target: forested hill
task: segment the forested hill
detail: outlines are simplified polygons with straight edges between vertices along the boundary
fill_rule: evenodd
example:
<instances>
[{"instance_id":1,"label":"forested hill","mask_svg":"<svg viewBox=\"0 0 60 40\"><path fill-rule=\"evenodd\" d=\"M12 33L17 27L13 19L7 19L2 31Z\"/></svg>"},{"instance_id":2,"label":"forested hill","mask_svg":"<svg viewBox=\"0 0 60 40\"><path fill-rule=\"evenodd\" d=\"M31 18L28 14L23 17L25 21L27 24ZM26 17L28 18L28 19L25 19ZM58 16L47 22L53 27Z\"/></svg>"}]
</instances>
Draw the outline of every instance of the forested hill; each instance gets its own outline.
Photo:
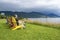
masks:
<instances>
[{"instance_id":1,"label":"forested hill","mask_svg":"<svg viewBox=\"0 0 60 40\"><path fill-rule=\"evenodd\" d=\"M53 13L49 14L38 12L18 12L6 11L0 11L0 13L5 13L6 16L10 16L16 14L20 17L29 18L35 18L46 17L60 17L58 15L54 14Z\"/></svg>"}]
</instances>

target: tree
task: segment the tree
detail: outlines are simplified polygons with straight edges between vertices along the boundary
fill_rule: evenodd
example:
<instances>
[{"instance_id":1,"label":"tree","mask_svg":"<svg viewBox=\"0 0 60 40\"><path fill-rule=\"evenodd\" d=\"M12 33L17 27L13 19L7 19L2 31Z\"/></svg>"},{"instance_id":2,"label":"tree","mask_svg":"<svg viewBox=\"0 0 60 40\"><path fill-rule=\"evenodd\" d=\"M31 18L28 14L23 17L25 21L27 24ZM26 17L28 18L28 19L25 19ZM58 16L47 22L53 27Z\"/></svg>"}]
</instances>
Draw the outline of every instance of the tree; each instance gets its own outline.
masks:
<instances>
[{"instance_id":1,"label":"tree","mask_svg":"<svg viewBox=\"0 0 60 40\"><path fill-rule=\"evenodd\" d=\"M5 13L1 13L0 15L0 19L2 19L6 18Z\"/></svg>"}]
</instances>

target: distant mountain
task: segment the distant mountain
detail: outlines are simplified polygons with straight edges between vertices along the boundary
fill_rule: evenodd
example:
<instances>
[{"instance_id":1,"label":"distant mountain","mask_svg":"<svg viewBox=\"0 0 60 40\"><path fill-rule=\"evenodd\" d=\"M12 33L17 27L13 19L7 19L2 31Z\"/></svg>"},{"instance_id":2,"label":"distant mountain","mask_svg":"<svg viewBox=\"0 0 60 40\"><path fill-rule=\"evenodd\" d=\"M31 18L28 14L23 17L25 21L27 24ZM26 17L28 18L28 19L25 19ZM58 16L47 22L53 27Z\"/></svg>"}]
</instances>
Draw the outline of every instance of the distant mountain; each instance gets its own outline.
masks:
<instances>
[{"instance_id":1,"label":"distant mountain","mask_svg":"<svg viewBox=\"0 0 60 40\"><path fill-rule=\"evenodd\" d=\"M59 17L59 16L53 13L51 13L46 16L53 17Z\"/></svg>"},{"instance_id":2,"label":"distant mountain","mask_svg":"<svg viewBox=\"0 0 60 40\"><path fill-rule=\"evenodd\" d=\"M35 18L46 17L60 17L58 15L51 13L52 14L47 14L39 12L18 12L6 11L0 11L0 13L5 13L6 16L10 16L16 14L20 17L29 18Z\"/></svg>"}]
</instances>

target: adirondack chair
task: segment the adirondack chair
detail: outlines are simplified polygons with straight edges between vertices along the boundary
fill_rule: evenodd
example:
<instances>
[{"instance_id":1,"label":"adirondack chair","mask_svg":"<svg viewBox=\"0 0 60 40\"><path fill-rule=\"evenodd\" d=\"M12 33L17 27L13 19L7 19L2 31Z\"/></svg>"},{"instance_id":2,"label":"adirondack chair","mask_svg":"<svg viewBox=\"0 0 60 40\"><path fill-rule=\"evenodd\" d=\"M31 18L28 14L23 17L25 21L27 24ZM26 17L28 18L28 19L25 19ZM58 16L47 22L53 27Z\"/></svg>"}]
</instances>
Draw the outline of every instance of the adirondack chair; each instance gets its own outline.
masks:
<instances>
[{"instance_id":1,"label":"adirondack chair","mask_svg":"<svg viewBox=\"0 0 60 40\"><path fill-rule=\"evenodd\" d=\"M13 16L9 19L9 23L12 29L13 30L20 29L18 28L23 28L25 26L22 24L17 25L16 20ZM18 20L18 22L19 22L19 21Z\"/></svg>"}]
</instances>

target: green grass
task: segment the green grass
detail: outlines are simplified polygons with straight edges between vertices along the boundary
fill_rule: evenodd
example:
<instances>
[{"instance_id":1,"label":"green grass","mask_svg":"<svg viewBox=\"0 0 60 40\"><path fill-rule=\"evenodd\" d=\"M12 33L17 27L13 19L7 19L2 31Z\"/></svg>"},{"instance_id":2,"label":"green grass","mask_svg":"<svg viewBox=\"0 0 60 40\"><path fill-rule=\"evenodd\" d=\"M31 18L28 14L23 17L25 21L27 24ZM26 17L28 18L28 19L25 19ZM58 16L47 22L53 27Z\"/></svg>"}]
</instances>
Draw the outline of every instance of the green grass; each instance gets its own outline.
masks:
<instances>
[{"instance_id":1,"label":"green grass","mask_svg":"<svg viewBox=\"0 0 60 40\"><path fill-rule=\"evenodd\" d=\"M38 25L30 24L27 23L26 25L26 29L24 29L14 30L14 31L10 29L8 24L6 24L6 20L4 19L0 19L0 40L60 40L60 30L58 29L46 27Z\"/></svg>"}]
</instances>

